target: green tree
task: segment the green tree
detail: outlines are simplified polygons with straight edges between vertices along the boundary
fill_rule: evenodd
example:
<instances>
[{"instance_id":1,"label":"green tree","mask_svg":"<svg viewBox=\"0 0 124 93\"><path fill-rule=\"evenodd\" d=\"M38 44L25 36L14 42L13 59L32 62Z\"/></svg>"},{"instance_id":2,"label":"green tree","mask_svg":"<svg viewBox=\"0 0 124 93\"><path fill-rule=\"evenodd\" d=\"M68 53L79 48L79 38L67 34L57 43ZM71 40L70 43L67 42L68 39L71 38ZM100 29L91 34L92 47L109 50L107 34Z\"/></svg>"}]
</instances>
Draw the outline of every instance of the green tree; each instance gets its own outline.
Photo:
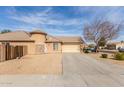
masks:
<instances>
[{"instance_id":1,"label":"green tree","mask_svg":"<svg viewBox=\"0 0 124 93\"><path fill-rule=\"evenodd\" d=\"M5 29L1 31L1 34L11 32L11 30L7 29Z\"/></svg>"}]
</instances>

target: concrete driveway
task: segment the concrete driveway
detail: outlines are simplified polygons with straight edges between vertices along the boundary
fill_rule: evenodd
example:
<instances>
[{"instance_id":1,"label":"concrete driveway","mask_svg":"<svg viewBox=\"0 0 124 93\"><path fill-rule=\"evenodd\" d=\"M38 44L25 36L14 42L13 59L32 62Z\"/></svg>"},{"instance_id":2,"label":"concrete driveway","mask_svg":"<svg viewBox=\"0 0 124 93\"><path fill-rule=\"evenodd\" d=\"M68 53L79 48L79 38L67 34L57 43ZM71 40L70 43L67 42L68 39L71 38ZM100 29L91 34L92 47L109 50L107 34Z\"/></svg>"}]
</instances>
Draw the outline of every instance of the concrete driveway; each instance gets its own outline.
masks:
<instances>
[{"instance_id":1,"label":"concrete driveway","mask_svg":"<svg viewBox=\"0 0 124 93\"><path fill-rule=\"evenodd\" d=\"M63 59L63 69L64 75L70 77L70 81L72 77L76 79L71 81L74 83L75 81L75 85L88 86L124 86L124 66L122 66L118 65L105 62L100 62L84 54L64 54ZM77 84L76 80L77 81L79 80L80 83ZM72 85L74 85L73 83Z\"/></svg>"},{"instance_id":2,"label":"concrete driveway","mask_svg":"<svg viewBox=\"0 0 124 93\"><path fill-rule=\"evenodd\" d=\"M0 78L0 86L96 86L98 87L103 86L107 87L108 86L124 86L124 66L122 66L105 62L99 62L96 60L84 54L74 53L66 53L68 54L63 54L62 63L63 61L63 74L61 75L1 75Z\"/></svg>"}]
</instances>

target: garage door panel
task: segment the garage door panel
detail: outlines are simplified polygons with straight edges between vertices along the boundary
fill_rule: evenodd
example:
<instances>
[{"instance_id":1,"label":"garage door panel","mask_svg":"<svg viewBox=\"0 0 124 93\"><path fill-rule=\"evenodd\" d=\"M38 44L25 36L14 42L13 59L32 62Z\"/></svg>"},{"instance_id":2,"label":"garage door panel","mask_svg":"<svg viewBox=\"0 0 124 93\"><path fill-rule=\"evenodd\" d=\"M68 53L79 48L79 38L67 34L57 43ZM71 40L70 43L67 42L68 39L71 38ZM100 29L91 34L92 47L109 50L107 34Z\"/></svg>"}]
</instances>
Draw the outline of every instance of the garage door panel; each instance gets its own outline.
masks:
<instances>
[{"instance_id":1,"label":"garage door panel","mask_svg":"<svg viewBox=\"0 0 124 93\"><path fill-rule=\"evenodd\" d=\"M80 45L71 45L65 44L67 45L63 45L62 48L62 52L80 52Z\"/></svg>"}]
</instances>

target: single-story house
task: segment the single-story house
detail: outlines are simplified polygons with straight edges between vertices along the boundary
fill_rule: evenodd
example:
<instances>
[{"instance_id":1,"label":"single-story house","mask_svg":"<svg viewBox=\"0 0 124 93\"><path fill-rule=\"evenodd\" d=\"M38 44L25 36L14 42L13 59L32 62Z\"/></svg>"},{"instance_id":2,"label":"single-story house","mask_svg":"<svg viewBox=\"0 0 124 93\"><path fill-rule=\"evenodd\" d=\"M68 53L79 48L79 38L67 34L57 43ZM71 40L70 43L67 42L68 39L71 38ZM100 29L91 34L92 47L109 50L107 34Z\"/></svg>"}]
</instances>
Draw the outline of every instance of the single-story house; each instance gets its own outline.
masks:
<instances>
[{"instance_id":1,"label":"single-story house","mask_svg":"<svg viewBox=\"0 0 124 93\"><path fill-rule=\"evenodd\" d=\"M80 38L82 37L74 36L52 36L46 33L39 30L35 30L37 31L28 32L24 31L18 31L10 32L2 34L0 34L0 43L3 44L9 43L9 45L16 46L27 46L27 54L37 54L50 53L54 53L58 52L56 53L67 52L80 52L80 45L84 43L84 41Z\"/></svg>"},{"instance_id":2,"label":"single-story house","mask_svg":"<svg viewBox=\"0 0 124 93\"><path fill-rule=\"evenodd\" d=\"M108 43L107 45L107 49L111 49L115 50L119 48L124 48L124 42L111 42L113 43Z\"/></svg>"}]
</instances>

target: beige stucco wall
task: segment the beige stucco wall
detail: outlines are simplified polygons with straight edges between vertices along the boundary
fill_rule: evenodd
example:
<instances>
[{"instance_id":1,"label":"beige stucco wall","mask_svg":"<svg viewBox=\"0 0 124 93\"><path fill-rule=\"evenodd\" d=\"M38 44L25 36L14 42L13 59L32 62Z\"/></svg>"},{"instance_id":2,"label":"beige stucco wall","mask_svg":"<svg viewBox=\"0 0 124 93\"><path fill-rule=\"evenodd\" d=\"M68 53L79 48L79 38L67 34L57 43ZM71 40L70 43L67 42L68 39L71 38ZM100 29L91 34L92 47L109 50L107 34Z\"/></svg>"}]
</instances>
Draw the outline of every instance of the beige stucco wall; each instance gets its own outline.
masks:
<instances>
[{"instance_id":1,"label":"beige stucco wall","mask_svg":"<svg viewBox=\"0 0 124 93\"><path fill-rule=\"evenodd\" d=\"M41 34L35 33L36 34L32 34L30 38L30 39L35 41L34 46L29 49L32 49L33 47L33 51L36 53L34 54L38 54L36 50L37 45L45 45L46 37L46 35L45 34ZM44 52L46 52L45 50Z\"/></svg>"},{"instance_id":2,"label":"beige stucco wall","mask_svg":"<svg viewBox=\"0 0 124 93\"><path fill-rule=\"evenodd\" d=\"M45 43L46 39L46 35L43 34L39 34L35 33L37 34L32 34L32 37L31 35L30 39L36 41L34 42L10 42L10 45L14 45L14 46L18 45L23 46L27 46L27 50L28 54L36 54L36 46L40 44L45 46L46 48L45 49L45 53L62 53L62 49L63 47L62 43L58 43L58 50L57 51L53 50L53 43L49 42L51 43ZM70 44L66 47L64 48L68 48L69 52L71 50L78 51L79 47L77 47L81 45L80 44L76 44L76 45L68 43Z\"/></svg>"},{"instance_id":3,"label":"beige stucco wall","mask_svg":"<svg viewBox=\"0 0 124 93\"><path fill-rule=\"evenodd\" d=\"M36 54L36 45L38 44L42 44L43 43L44 45L46 38L47 37L43 34L32 34L31 38L29 39L36 41L34 42L10 42L11 45L16 45L14 46L18 45L23 46L27 46L27 47L28 51L27 49L28 54Z\"/></svg>"},{"instance_id":4,"label":"beige stucco wall","mask_svg":"<svg viewBox=\"0 0 124 93\"><path fill-rule=\"evenodd\" d=\"M27 46L27 50L28 54L35 54L35 43L33 42L10 42L10 45L16 46L17 45L23 46Z\"/></svg>"},{"instance_id":5,"label":"beige stucco wall","mask_svg":"<svg viewBox=\"0 0 124 93\"><path fill-rule=\"evenodd\" d=\"M53 43L46 43L47 51L47 53L61 53L62 47L61 48L61 43L58 43L58 51L54 51L53 48Z\"/></svg>"},{"instance_id":6,"label":"beige stucco wall","mask_svg":"<svg viewBox=\"0 0 124 93\"><path fill-rule=\"evenodd\" d=\"M34 40L35 40L35 43L42 42L44 43L46 40L46 36L43 34L32 34L31 38L29 39Z\"/></svg>"}]
</instances>

